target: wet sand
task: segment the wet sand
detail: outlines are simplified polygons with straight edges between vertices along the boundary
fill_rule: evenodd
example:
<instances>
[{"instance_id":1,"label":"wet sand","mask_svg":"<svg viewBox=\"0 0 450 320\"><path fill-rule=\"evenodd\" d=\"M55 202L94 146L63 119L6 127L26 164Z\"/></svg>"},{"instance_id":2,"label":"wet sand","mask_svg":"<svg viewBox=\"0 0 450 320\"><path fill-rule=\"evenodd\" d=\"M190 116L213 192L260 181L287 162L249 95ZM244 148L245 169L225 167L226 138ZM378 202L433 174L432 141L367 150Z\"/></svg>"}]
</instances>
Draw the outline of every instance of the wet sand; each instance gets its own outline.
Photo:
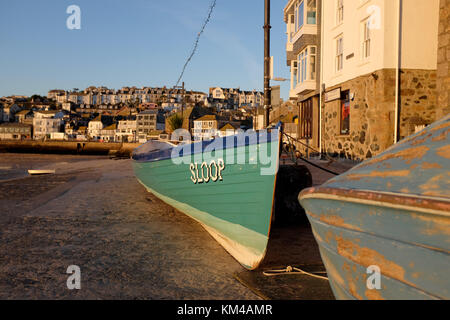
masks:
<instances>
[{"instance_id":1,"label":"wet sand","mask_svg":"<svg viewBox=\"0 0 450 320\"><path fill-rule=\"evenodd\" d=\"M0 181L0 299L259 299L254 293L233 278L233 273L245 271L198 223L168 206L147 192L136 180L132 172L130 160L112 160L103 157L41 156L0 154L0 166L7 180ZM81 290L68 290L66 284L67 277L66 270L69 265L78 265L81 269ZM56 169L56 175L29 177L7 169L9 164L19 171L30 167Z\"/></svg>"},{"instance_id":2,"label":"wet sand","mask_svg":"<svg viewBox=\"0 0 450 320\"><path fill-rule=\"evenodd\" d=\"M286 293L297 291L298 281L263 279L261 270L248 272L220 246L198 223L167 205L148 192L137 181L133 173L130 160L112 160L106 157L54 155L0 154L0 299L229 299L260 299L254 292L266 291L272 294L265 297L286 299ZM273 225L266 258L261 267L262 270L291 266L322 265L319 251L306 217L301 224ZM78 265L81 269L81 290L68 290L66 284L67 277L66 270L69 265ZM313 175L313 184L317 185L334 176L308 165ZM56 169L55 175L29 177L26 170L31 169ZM306 292L306 299L320 298L324 295L315 294L313 289ZM248 288L236 279L237 273L242 278L250 279ZM329 168L341 172L349 168L336 166ZM260 290L250 290L255 278ZM296 298L295 294L288 294L289 298ZM302 286L309 287L306 281Z\"/></svg>"}]
</instances>

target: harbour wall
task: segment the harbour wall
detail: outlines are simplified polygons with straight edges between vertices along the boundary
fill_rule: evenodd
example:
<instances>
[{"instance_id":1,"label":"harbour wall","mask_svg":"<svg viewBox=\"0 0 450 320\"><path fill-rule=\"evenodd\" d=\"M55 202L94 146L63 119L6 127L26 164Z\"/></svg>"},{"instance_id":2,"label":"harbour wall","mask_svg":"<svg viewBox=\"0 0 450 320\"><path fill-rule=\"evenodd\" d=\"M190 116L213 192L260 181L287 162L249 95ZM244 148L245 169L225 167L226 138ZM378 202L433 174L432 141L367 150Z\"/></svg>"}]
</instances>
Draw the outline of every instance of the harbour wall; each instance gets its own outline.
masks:
<instances>
[{"instance_id":1,"label":"harbour wall","mask_svg":"<svg viewBox=\"0 0 450 320\"><path fill-rule=\"evenodd\" d=\"M5 141L0 141L0 153L10 152L11 153L26 153L49 154L68 154L91 155L111 155L127 157L131 155L132 151L140 145L139 143L112 143L94 142L72 141Z\"/></svg>"}]
</instances>

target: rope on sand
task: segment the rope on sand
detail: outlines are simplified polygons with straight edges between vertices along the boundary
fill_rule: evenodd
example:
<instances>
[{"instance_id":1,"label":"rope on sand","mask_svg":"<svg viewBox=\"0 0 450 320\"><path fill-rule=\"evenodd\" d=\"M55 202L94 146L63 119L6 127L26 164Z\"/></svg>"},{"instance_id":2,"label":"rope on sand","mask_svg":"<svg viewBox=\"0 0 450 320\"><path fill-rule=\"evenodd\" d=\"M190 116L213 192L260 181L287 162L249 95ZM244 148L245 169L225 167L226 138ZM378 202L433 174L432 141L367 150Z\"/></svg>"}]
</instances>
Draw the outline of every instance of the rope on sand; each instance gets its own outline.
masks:
<instances>
[{"instance_id":1,"label":"rope on sand","mask_svg":"<svg viewBox=\"0 0 450 320\"><path fill-rule=\"evenodd\" d=\"M323 276L318 275L315 273L319 273L326 274L326 272L316 272L310 273L303 270L299 268L290 266L288 266L284 269L267 270L262 273L266 276L274 276L287 275L304 274L313 277L325 280L329 281L328 280L328 278Z\"/></svg>"}]
</instances>

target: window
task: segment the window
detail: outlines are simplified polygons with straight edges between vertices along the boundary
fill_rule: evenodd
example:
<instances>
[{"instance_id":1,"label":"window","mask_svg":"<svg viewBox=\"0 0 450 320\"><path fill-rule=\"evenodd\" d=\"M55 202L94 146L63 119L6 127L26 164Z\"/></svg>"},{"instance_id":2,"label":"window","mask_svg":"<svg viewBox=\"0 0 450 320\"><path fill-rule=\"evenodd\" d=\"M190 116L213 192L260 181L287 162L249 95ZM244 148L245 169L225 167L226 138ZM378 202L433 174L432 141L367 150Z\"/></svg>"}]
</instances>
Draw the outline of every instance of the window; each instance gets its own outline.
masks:
<instances>
[{"instance_id":1,"label":"window","mask_svg":"<svg viewBox=\"0 0 450 320\"><path fill-rule=\"evenodd\" d=\"M348 135L350 131L350 92L348 91L344 91L341 96L340 113L340 133L343 135Z\"/></svg>"},{"instance_id":2,"label":"window","mask_svg":"<svg viewBox=\"0 0 450 320\"><path fill-rule=\"evenodd\" d=\"M313 103L312 98L309 99L301 103L301 123L300 130L301 128L300 136L301 134L301 139L311 139L312 137L312 129L313 107Z\"/></svg>"},{"instance_id":3,"label":"window","mask_svg":"<svg viewBox=\"0 0 450 320\"><path fill-rule=\"evenodd\" d=\"M315 25L317 22L317 0L300 0L295 6L294 17L293 22L295 26L295 33L299 30L304 26L305 22L309 25ZM305 8L305 1L306 3L306 11Z\"/></svg>"},{"instance_id":4,"label":"window","mask_svg":"<svg viewBox=\"0 0 450 320\"><path fill-rule=\"evenodd\" d=\"M307 5L307 24L316 24L316 0L308 0Z\"/></svg>"},{"instance_id":5,"label":"window","mask_svg":"<svg viewBox=\"0 0 450 320\"><path fill-rule=\"evenodd\" d=\"M343 68L343 38L342 36L336 39L336 72L341 71Z\"/></svg>"},{"instance_id":6,"label":"window","mask_svg":"<svg viewBox=\"0 0 450 320\"><path fill-rule=\"evenodd\" d=\"M362 41L362 55L363 59L366 59L370 57L371 50L370 27L370 21L368 18L367 20L363 22L362 30L363 34Z\"/></svg>"},{"instance_id":7,"label":"window","mask_svg":"<svg viewBox=\"0 0 450 320\"><path fill-rule=\"evenodd\" d=\"M295 11L295 30L298 31L303 26L304 22L304 1L300 1L300 2L296 4Z\"/></svg>"},{"instance_id":8,"label":"window","mask_svg":"<svg viewBox=\"0 0 450 320\"><path fill-rule=\"evenodd\" d=\"M298 81L298 69L297 65L298 67L297 61L293 61L292 63L293 73L292 71L293 77L293 88L292 88L293 90L296 86L298 82L297 79Z\"/></svg>"},{"instance_id":9,"label":"window","mask_svg":"<svg viewBox=\"0 0 450 320\"><path fill-rule=\"evenodd\" d=\"M311 81L316 79L316 46L308 46L298 55L297 62L297 68L294 70L296 74L294 74L294 88L298 84L307 81Z\"/></svg>"},{"instance_id":10,"label":"window","mask_svg":"<svg viewBox=\"0 0 450 320\"><path fill-rule=\"evenodd\" d=\"M316 78L316 47L311 47L310 50L310 59L309 64L310 70L309 68L310 76L310 80L315 80Z\"/></svg>"},{"instance_id":11,"label":"window","mask_svg":"<svg viewBox=\"0 0 450 320\"><path fill-rule=\"evenodd\" d=\"M337 6L336 19L336 23L337 25L343 22L344 16L344 6L343 1L345 0L337 0Z\"/></svg>"}]
</instances>

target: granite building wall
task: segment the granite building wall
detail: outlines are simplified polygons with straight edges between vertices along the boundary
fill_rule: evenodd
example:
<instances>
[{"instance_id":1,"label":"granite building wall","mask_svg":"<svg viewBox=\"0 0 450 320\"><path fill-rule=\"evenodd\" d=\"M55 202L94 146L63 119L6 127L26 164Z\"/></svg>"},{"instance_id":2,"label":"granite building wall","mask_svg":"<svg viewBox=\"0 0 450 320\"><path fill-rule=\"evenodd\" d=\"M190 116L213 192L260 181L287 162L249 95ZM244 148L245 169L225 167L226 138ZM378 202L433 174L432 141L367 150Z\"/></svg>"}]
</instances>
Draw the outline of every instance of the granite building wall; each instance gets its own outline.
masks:
<instances>
[{"instance_id":1,"label":"granite building wall","mask_svg":"<svg viewBox=\"0 0 450 320\"><path fill-rule=\"evenodd\" d=\"M438 95L437 96L437 120L450 113L450 0L440 0L440 17L438 33L438 43L437 88Z\"/></svg>"},{"instance_id":2,"label":"granite building wall","mask_svg":"<svg viewBox=\"0 0 450 320\"><path fill-rule=\"evenodd\" d=\"M372 157L382 152L392 145L394 141L395 119L395 103L396 69L383 69L372 73L361 76L325 90L330 91L337 88L341 88L341 92L349 90L352 97L350 104L350 133L345 135L340 134L340 100L336 100L325 103L322 108L322 151L333 156L339 156L351 159L362 160ZM436 119L436 70L401 70L400 113L399 117L400 127L400 139L415 132L416 128L430 124Z\"/></svg>"}]
</instances>

